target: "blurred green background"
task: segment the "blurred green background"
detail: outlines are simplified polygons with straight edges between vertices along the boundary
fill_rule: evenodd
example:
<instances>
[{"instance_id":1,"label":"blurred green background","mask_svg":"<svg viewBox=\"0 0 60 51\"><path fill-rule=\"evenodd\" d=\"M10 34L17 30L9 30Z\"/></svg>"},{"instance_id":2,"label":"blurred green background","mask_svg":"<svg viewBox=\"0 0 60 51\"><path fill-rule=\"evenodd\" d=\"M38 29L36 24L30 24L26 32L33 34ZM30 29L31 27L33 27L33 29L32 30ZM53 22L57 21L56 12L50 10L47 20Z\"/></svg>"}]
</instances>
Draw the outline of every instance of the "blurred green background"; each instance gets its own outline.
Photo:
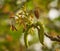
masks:
<instances>
[{"instance_id":1,"label":"blurred green background","mask_svg":"<svg viewBox=\"0 0 60 51\"><path fill-rule=\"evenodd\" d=\"M44 47L39 41L38 37L37 33L38 34L36 29L32 28L28 31L29 35L28 36L28 40L30 45L29 48L26 48L25 44L24 43L24 33L27 28L27 24L28 25L38 22L36 21L39 21L43 24L44 28L44 32L47 32L50 36L55 38L55 37L59 36L58 40L59 38L60 40L60 0L0 0L0 51L60 51L60 42L56 41L53 41L49 38L44 35L44 45L45 43Z\"/></svg>"}]
</instances>

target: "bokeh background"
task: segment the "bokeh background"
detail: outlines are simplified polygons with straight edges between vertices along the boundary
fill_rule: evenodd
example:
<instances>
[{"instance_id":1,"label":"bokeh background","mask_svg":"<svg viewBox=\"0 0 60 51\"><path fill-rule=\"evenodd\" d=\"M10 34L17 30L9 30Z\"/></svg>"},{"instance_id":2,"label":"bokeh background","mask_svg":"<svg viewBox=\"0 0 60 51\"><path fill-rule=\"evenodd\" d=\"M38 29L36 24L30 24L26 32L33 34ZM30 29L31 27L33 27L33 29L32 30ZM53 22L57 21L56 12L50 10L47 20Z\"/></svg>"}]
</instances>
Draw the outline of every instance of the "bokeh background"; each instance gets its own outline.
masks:
<instances>
[{"instance_id":1,"label":"bokeh background","mask_svg":"<svg viewBox=\"0 0 60 51\"><path fill-rule=\"evenodd\" d=\"M44 31L48 33L50 36L55 37L58 35L59 37L60 35L60 0L0 0L0 51L60 51L60 42L56 41L52 41L51 39L44 35L44 42L45 46L44 46L39 42L37 30L32 28L33 29L29 30L28 40L30 44L29 48L27 48L25 47L24 38L24 34L23 29L25 29L28 27L25 27L25 24L29 24L37 22L39 20L44 26ZM34 10L36 9L39 10L39 19L38 17L36 18L34 14Z\"/></svg>"}]
</instances>

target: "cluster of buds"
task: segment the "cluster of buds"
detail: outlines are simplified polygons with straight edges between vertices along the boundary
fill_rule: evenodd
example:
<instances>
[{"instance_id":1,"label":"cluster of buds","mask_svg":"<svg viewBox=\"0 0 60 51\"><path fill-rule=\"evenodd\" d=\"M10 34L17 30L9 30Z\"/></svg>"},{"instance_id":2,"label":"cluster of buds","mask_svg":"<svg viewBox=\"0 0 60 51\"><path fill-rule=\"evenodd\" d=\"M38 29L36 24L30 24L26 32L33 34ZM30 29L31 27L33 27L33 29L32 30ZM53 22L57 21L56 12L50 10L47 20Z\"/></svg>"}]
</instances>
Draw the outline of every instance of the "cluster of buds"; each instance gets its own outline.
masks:
<instances>
[{"instance_id":1,"label":"cluster of buds","mask_svg":"<svg viewBox=\"0 0 60 51\"><path fill-rule=\"evenodd\" d=\"M33 16L32 12L28 12L25 7L23 7L14 14L11 14L10 19L11 17L11 24L10 22L11 26L12 27L14 27L11 29L15 30L13 29L17 30L15 26L16 24L21 25L22 23L25 29L26 27L26 25L29 24L29 25L33 23L34 19L34 14Z\"/></svg>"}]
</instances>

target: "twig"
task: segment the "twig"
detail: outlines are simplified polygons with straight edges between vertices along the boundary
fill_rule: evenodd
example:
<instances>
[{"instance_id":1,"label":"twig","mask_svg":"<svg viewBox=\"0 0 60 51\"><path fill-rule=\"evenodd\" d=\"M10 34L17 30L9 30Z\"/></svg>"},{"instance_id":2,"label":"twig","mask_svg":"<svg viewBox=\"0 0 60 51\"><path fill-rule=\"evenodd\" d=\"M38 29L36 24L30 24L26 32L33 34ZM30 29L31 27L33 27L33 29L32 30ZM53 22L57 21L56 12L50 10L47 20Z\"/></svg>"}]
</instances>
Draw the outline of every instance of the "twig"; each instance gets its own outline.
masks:
<instances>
[{"instance_id":1,"label":"twig","mask_svg":"<svg viewBox=\"0 0 60 51\"><path fill-rule=\"evenodd\" d=\"M44 33L44 35L51 39L53 41L55 41L60 42L60 38L57 37L59 36L53 37L51 36L46 33Z\"/></svg>"}]
</instances>

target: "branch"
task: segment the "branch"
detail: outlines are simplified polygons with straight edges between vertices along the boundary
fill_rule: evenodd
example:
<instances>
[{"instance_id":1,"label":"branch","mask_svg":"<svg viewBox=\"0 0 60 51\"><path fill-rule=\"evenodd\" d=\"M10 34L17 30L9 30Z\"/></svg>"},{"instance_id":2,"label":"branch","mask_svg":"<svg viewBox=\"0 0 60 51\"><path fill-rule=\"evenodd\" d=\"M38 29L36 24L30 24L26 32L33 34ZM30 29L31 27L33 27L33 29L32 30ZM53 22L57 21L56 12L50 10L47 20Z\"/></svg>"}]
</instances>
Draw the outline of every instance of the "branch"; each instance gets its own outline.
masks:
<instances>
[{"instance_id":1,"label":"branch","mask_svg":"<svg viewBox=\"0 0 60 51\"><path fill-rule=\"evenodd\" d=\"M55 37L53 37L49 35L46 33L44 33L44 35L51 39L53 41L55 41L60 42L60 36L58 35ZM36 25L31 25L37 28L38 29L40 28L36 27Z\"/></svg>"},{"instance_id":2,"label":"branch","mask_svg":"<svg viewBox=\"0 0 60 51\"><path fill-rule=\"evenodd\" d=\"M49 35L46 33L44 33L44 35L51 39L53 41L55 41L60 42L60 40L59 36L53 37Z\"/></svg>"}]
</instances>

